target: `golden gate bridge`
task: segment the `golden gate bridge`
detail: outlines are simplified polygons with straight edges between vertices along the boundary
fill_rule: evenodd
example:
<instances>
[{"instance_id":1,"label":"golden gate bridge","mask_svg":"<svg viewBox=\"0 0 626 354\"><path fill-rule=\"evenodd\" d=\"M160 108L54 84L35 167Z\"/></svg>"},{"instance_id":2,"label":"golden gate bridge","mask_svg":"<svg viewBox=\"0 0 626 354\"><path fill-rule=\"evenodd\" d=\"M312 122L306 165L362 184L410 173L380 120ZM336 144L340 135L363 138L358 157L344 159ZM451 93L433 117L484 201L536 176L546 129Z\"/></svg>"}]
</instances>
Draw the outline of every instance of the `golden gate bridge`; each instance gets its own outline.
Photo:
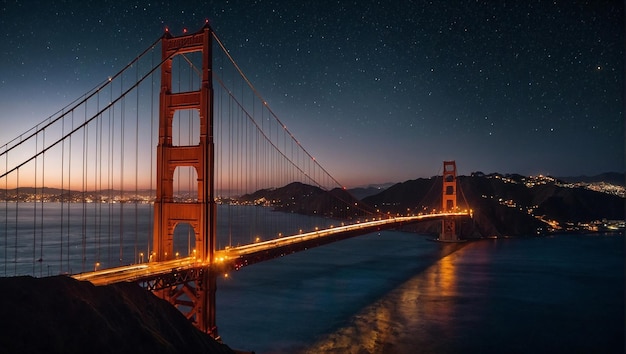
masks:
<instances>
[{"instance_id":1,"label":"golden gate bridge","mask_svg":"<svg viewBox=\"0 0 626 354\"><path fill-rule=\"evenodd\" d=\"M66 274L98 285L130 281L138 283L177 306L199 329L218 338L215 316L216 277L223 272L347 238L417 222L437 220L441 223L440 241L458 241L456 221L471 215L467 202L464 209L457 204L456 163L444 160L440 211L409 211L404 215L383 213L358 201L306 150L273 111L244 74L207 22L199 32L173 36L167 31L118 73L108 78L81 97L0 148L0 165L5 169L0 175L0 246L1 272L6 276L26 275L43 276ZM282 220L271 225L266 206L282 205L288 212L290 203L296 205L295 195L289 200L245 199L256 191L273 190L295 182L311 186L324 195L312 223L291 212L293 221Z\"/></svg>"}]
</instances>

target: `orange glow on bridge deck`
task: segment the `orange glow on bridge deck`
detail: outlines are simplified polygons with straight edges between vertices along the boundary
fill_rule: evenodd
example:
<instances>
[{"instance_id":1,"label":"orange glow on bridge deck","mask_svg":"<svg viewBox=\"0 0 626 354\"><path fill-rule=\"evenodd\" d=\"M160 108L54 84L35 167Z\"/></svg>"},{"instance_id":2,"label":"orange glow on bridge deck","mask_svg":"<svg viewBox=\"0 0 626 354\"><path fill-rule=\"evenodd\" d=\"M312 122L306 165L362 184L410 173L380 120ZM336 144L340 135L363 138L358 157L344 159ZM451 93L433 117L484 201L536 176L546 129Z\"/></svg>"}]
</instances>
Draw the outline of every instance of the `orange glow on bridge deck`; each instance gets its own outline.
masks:
<instances>
[{"instance_id":1,"label":"orange glow on bridge deck","mask_svg":"<svg viewBox=\"0 0 626 354\"><path fill-rule=\"evenodd\" d=\"M203 261L194 256L165 261L142 263L78 274L74 275L75 279L89 281L96 285L102 285L121 282L139 281L143 279L159 275L199 268L214 267L218 270L238 267L233 263L242 257L262 252L307 242L317 239L321 239L351 233L360 233L364 234L375 232L379 229L390 229L405 224L416 222L440 219L446 217L469 217L472 213L466 212L455 212L395 217L368 221L322 229L315 231L288 236L220 250L214 252L214 260L212 264L207 260Z\"/></svg>"}]
</instances>

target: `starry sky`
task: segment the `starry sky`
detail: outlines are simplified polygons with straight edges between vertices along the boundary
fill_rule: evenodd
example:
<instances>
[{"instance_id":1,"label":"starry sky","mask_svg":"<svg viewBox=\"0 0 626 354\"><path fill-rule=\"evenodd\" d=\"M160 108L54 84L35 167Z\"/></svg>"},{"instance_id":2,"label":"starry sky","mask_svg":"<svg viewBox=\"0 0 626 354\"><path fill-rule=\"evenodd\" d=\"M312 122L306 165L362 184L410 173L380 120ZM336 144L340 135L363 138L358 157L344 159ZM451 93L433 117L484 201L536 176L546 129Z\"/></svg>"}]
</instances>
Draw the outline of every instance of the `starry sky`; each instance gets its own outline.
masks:
<instances>
[{"instance_id":1,"label":"starry sky","mask_svg":"<svg viewBox=\"0 0 626 354\"><path fill-rule=\"evenodd\" d=\"M225 46L275 112L308 151L337 179L349 187L427 177L440 173L442 160L456 160L460 175L474 171L568 176L624 170L624 2L616 0L572 1L517 0L485 1L452 0L430 1L235 1L31 1L0 0L0 25L3 30L0 45L0 143L4 143L38 123L118 71L169 28L172 34L181 35L183 29L198 30L207 18Z\"/></svg>"}]
</instances>

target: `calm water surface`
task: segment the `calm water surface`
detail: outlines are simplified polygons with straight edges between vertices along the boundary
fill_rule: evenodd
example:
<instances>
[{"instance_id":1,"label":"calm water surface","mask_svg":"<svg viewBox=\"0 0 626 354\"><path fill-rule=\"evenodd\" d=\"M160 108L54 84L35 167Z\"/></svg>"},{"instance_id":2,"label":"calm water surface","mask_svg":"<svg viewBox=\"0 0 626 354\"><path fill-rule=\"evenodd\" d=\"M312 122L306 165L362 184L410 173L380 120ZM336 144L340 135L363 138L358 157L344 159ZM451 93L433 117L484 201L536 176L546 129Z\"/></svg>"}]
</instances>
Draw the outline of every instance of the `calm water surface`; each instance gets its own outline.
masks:
<instances>
[{"instance_id":1,"label":"calm water surface","mask_svg":"<svg viewBox=\"0 0 626 354\"><path fill-rule=\"evenodd\" d=\"M223 341L234 348L265 353L534 353L560 352L577 353L624 353L624 235L562 235L550 237L486 240L461 244L442 244L428 241L426 236L409 233L388 231L350 239L244 268L218 280L217 301L217 321ZM150 250L153 205L89 205L49 203L0 203L0 271L3 275L30 274L41 276L89 270L98 262L102 267L141 262L141 253ZM250 243L257 238L266 239L332 224L332 220L279 213L258 207L218 206L218 247ZM189 228L176 228L175 250L185 255L194 247Z\"/></svg>"},{"instance_id":2,"label":"calm water surface","mask_svg":"<svg viewBox=\"0 0 626 354\"><path fill-rule=\"evenodd\" d=\"M218 285L218 325L224 341L235 348L267 353L526 353L568 352L573 353L624 353L624 236L564 235L540 238L484 240L459 246L430 242L423 236L399 232L383 232L349 240L245 268L221 279Z\"/></svg>"},{"instance_id":3,"label":"calm water surface","mask_svg":"<svg viewBox=\"0 0 626 354\"><path fill-rule=\"evenodd\" d=\"M147 261L151 250L154 206L150 204L51 203L11 202L0 202L0 276L29 275L44 276L68 273L73 274L93 270L97 265L101 269ZM251 206L218 205L217 248L222 249L229 245L249 244L258 239L265 240L299 233L300 230L311 231L316 227L323 228L338 221L329 219L277 212L273 212L271 208ZM174 231L174 251L182 256L190 255L195 247L194 234L189 224L179 224Z\"/></svg>"}]
</instances>

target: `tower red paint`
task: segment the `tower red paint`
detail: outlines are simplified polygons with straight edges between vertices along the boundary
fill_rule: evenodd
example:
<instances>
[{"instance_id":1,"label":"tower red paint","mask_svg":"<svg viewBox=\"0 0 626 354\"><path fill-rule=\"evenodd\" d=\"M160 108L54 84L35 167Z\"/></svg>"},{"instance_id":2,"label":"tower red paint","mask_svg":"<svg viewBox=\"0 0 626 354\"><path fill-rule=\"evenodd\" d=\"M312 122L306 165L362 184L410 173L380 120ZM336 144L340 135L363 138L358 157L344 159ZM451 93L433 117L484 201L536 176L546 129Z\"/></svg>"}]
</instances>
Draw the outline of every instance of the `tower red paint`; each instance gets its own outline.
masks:
<instances>
[{"instance_id":1,"label":"tower red paint","mask_svg":"<svg viewBox=\"0 0 626 354\"><path fill-rule=\"evenodd\" d=\"M452 212L457 211L457 190L456 167L455 161L443 161L443 168L442 205L442 212ZM458 237L456 231L456 220L453 218L444 218L442 221L442 227L439 239L441 241L457 241Z\"/></svg>"},{"instance_id":2,"label":"tower red paint","mask_svg":"<svg viewBox=\"0 0 626 354\"><path fill-rule=\"evenodd\" d=\"M180 298L183 294L191 301L190 310L186 315L203 331L216 337L215 310L215 276L209 267L213 263L216 235L216 206L214 192L214 151L213 118L212 55L212 31L208 23L198 32L174 38L168 31L161 40L162 54L159 120L159 136L157 150L157 168L156 199L154 205L155 218L153 233L153 249L151 259L155 261L165 261L174 258L173 240L174 230L179 223L189 223L195 232L195 255L199 261L209 265L193 279L179 286L159 291L160 295L175 305L189 302ZM193 52L202 52L201 86L197 91L172 93L172 61L175 56ZM197 110L199 114L199 144L194 146L174 146L172 139L172 123L177 110ZM174 201L173 191L174 173L177 167L189 166L194 168L197 174L197 202L188 203Z\"/></svg>"}]
</instances>

